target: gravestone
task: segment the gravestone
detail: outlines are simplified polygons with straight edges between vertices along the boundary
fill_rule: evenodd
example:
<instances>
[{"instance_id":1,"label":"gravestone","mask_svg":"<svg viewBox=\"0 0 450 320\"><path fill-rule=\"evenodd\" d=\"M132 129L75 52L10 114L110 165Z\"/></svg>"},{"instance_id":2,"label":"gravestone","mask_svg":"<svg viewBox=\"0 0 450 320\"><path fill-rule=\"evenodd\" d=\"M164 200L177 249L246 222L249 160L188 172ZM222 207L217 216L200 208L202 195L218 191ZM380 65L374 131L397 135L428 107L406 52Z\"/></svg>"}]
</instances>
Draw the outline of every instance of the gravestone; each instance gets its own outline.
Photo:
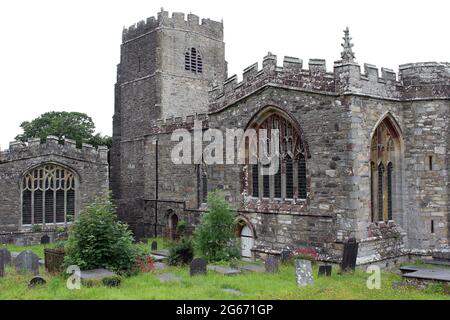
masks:
<instances>
[{"instance_id":1,"label":"gravestone","mask_svg":"<svg viewBox=\"0 0 450 320\"><path fill-rule=\"evenodd\" d=\"M27 250L20 253L15 260L15 266L16 270L18 273L29 272L33 273L34 275L38 275L39 273L39 257L30 250Z\"/></svg>"},{"instance_id":2,"label":"gravestone","mask_svg":"<svg viewBox=\"0 0 450 320\"><path fill-rule=\"evenodd\" d=\"M272 255L269 255L266 260L265 263L265 271L269 273L273 273L278 272L279 266L279 259L276 257Z\"/></svg>"},{"instance_id":3,"label":"gravestone","mask_svg":"<svg viewBox=\"0 0 450 320\"><path fill-rule=\"evenodd\" d=\"M39 285L44 285L46 284L46 280L40 276L34 276L29 282L28 287L31 288L32 288Z\"/></svg>"},{"instance_id":4,"label":"gravestone","mask_svg":"<svg viewBox=\"0 0 450 320\"><path fill-rule=\"evenodd\" d=\"M8 249L4 248L0 248L0 255L3 255L3 263L4 265L11 264L12 260L12 256Z\"/></svg>"},{"instance_id":5,"label":"gravestone","mask_svg":"<svg viewBox=\"0 0 450 320\"><path fill-rule=\"evenodd\" d=\"M351 238L344 244L343 256L341 264L341 271L347 271L350 269L354 271L355 270L358 251L358 244L355 238Z\"/></svg>"},{"instance_id":6,"label":"gravestone","mask_svg":"<svg viewBox=\"0 0 450 320\"><path fill-rule=\"evenodd\" d=\"M300 259L296 259L295 264L296 270L296 274L297 286L304 286L308 285L313 284L313 280L312 271L311 261L307 260Z\"/></svg>"},{"instance_id":7,"label":"gravestone","mask_svg":"<svg viewBox=\"0 0 450 320\"><path fill-rule=\"evenodd\" d=\"M158 247L156 240L155 242L154 240L151 244L151 249L152 251L156 251Z\"/></svg>"},{"instance_id":8,"label":"gravestone","mask_svg":"<svg viewBox=\"0 0 450 320\"><path fill-rule=\"evenodd\" d=\"M190 274L191 276L200 275L205 275L207 272L207 263L205 259L201 258L196 258L192 260L190 264Z\"/></svg>"},{"instance_id":9,"label":"gravestone","mask_svg":"<svg viewBox=\"0 0 450 320\"><path fill-rule=\"evenodd\" d=\"M5 272L4 270L5 268L4 257L2 252L0 252L0 278L1 278L5 276Z\"/></svg>"},{"instance_id":10,"label":"gravestone","mask_svg":"<svg viewBox=\"0 0 450 320\"><path fill-rule=\"evenodd\" d=\"M288 261L291 256L291 252L288 250L283 250L282 252L281 250L280 257L282 263L283 263L287 261Z\"/></svg>"},{"instance_id":11,"label":"gravestone","mask_svg":"<svg viewBox=\"0 0 450 320\"><path fill-rule=\"evenodd\" d=\"M319 268L318 275L319 277L324 276L330 277L331 275L332 270L332 266L330 265L320 265Z\"/></svg>"},{"instance_id":12,"label":"gravestone","mask_svg":"<svg viewBox=\"0 0 450 320\"><path fill-rule=\"evenodd\" d=\"M161 283L168 282L181 282L182 279L179 277L175 275L170 273L166 273L159 276L159 279Z\"/></svg>"},{"instance_id":13,"label":"gravestone","mask_svg":"<svg viewBox=\"0 0 450 320\"><path fill-rule=\"evenodd\" d=\"M50 239L48 235L46 234L42 236L40 242L42 244L48 244L50 243Z\"/></svg>"}]
</instances>

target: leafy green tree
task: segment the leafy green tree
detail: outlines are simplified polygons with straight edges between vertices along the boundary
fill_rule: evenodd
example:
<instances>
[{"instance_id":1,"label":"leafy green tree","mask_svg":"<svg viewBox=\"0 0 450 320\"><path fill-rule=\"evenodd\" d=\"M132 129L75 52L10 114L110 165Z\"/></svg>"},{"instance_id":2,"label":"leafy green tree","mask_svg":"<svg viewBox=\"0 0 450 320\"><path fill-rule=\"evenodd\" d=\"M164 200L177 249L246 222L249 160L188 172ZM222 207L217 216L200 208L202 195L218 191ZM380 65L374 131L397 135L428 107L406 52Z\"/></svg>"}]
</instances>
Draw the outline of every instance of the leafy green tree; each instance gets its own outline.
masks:
<instances>
[{"instance_id":1,"label":"leafy green tree","mask_svg":"<svg viewBox=\"0 0 450 320\"><path fill-rule=\"evenodd\" d=\"M114 205L108 197L97 199L94 203L83 210L69 229L69 237L66 244L65 251L65 265L77 265L83 270L87 269L106 268L118 272L131 272L135 266L139 251L133 242L133 238L131 232L126 224L118 221Z\"/></svg>"},{"instance_id":2,"label":"leafy green tree","mask_svg":"<svg viewBox=\"0 0 450 320\"><path fill-rule=\"evenodd\" d=\"M43 114L31 121L23 121L20 126L23 130L23 133L16 136L16 140L24 142L31 138L37 138L44 139L48 136L52 135L57 137L61 140L65 138L76 140L78 147L83 143L88 143L92 144L96 147L100 145L106 145L110 147L112 142L110 137L98 134L94 135L95 126L91 118L84 113L74 112L59 112L52 111Z\"/></svg>"},{"instance_id":3,"label":"leafy green tree","mask_svg":"<svg viewBox=\"0 0 450 320\"><path fill-rule=\"evenodd\" d=\"M209 211L202 216L201 220L194 233L194 239L195 247L202 256L211 262L218 261L229 261L234 258L239 258L240 254L235 235L235 229L236 213L225 199L223 195L219 191L215 191L208 194L207 202Z\"/></svg>"}]
</instances>

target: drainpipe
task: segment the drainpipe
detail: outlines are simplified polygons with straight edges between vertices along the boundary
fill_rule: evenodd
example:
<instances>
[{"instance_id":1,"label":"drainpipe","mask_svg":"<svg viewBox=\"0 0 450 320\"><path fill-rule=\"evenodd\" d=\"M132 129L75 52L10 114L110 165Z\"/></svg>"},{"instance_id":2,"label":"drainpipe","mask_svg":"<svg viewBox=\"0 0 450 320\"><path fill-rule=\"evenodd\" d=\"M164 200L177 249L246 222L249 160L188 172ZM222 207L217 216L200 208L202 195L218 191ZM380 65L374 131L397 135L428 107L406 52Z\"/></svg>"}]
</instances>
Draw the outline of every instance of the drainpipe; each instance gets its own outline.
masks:
<instances>
[{"instance_id":1,"label":"drainpipe","mask_svg":"<svg viewBox=\"0 0 450 320\"><path fill-rule=\"evenodd\" d=\"M154 236L157 237L157 224L158 218L157 220L158 210L159 190L159 177L158 173L159 169L159 153L158 148L159 150L159 143L158 138L157 136L155 143L155 200L155 219L154 232Z\"/></svg>"}]
</instances>

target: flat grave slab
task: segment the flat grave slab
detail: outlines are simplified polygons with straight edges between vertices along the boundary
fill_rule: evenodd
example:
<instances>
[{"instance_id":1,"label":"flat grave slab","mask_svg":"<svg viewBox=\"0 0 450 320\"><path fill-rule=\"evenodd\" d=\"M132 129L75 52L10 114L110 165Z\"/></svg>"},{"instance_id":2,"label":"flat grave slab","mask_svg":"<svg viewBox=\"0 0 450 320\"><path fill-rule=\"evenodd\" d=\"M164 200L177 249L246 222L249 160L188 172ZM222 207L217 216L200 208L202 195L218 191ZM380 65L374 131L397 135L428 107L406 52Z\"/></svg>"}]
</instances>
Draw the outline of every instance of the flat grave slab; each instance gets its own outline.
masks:
<instances>
[{"instance_id":1,"label":"flat grave slab","mask_svg":"<svg viewBox=\"0 0 450 320\"><path fill-rule=\"evenodd\" d=\"M90 280L101 280L104 278L115 276L116 276L116 274L106 269L95 269L91 270L84 270L80 272L80 277L81 279Z\"/></svg>"},{"instance_id":2,"label":"flat grave slab","mask_svg":"<svg viewBox=\"0 0 450 320\"><path fill-rule=\"evenodd\" d=\"M427 269L426 268L413 266L403 266L399 268L403 275L404 274L405 274L418 271L423 269Z\"/></svg>"},{"instance_id":3,"label":"flat grave slab","mask_svg":"<svg viewBox=\"0 0 450 320\"><path fill-rule=\"evenodd\" d=\"M241 273L241 271L240 270L224 266L208 265L207 268L209 270L217 272L224 275L235 275Z\"/></svg>"},{"instance_id":4,"label":"flat grave slab","mask_svg":"<svg viewBox=\"0 0 450 320\"><path fill-rule=\"evenodd\" d=\"M239 267L242 270L252 272L260 273L264 273L265 271L265 267L260 265L252 264L246 264Z\"/></svg>"},{"instance_id":5,"label":"flat grave slab","mask_svg":"<svg viewBox=\"0 0 450 320\"><path fill-rule=\"evenodd\" d=\"M169 250L165 249L163 249L159 250L151 251L152 256L153 255L167 257L169 256Z\"/></svg>"},{"instance_id":6,"label":"flat grave slab","mask_svg":"<svg viewBox=\"0 0 450 320\"><path fill-rule=\"evenodd\" d=\"M150 255L155 262L161 262L167 259L167 257L165 256L150 254Z\"/></svg>"},{"instance_id":7,"label":"flat grave slab","mask_svg":"<svg viewBox=\"0 0 450 320\"><path fill-rule=\"evenodd\" d=\"M169 273L164 273L166 274L159 275L158 277L161 283L168 282L181 282L182 279L179 277L173 274Z\"/></svg>"},{"instance_id":8,"label":"flat grave slab","mask_svg":"<svg viewBox=\"0 0 450 320\"><path fill-rule=\"evenodd\" d=\"M450 282L450 270L440 269L422 269L417 271L408 273L401 275L405 278L408 278L426 280L449 282Z\"/></svg>"},{"instance_id":9,"label":"flat grave slab","mask_svg":"<svg viewBox=\"0 0 450 320\"><path fill-rule=\"evenodd\" d=\"M450 261L438 260L427 260L423 262L426 264L435 265L443 266L446 266L450 267Z\"/></svg>"}]
</instances>

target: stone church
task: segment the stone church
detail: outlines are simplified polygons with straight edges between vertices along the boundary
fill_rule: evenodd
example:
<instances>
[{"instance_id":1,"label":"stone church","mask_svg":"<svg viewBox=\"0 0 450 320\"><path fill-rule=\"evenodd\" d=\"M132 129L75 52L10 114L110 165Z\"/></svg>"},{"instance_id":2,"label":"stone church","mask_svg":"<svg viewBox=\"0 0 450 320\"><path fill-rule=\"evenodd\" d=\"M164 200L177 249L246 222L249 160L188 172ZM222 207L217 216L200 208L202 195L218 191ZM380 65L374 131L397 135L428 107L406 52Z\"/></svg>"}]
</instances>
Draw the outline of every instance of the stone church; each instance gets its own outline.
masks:
<instances>
[{"instance_id":1,"label":"stone church","mask_svg":"<svg viewBox=\"0 0 450 320\"><path fill-rule=\"evenodd\" d=\"M300 58L285 57L281 63L272 52L264 57L260 68L257 62L245 69L239 83L236 76L228 77L222 23L190 14L162 12L123 30L120 62L117 67L113 124L113 146L110 152L110 185L121 219L129 224L137 239L156 235L175 236L177 223L184 220L192 231L207 208L205 203L208 191L220 189L238 213L236 236L241 239L243 257L254 258L302 247L314 247L323 261L340 262L344 244L349 238L356 238L359 244L358 264L387 262L448 249L449 237L450 102L450 63L423 62L400 65L398 72L368 64L362 67L356 62L348 29L344 31L341 57L329 72L323 59L310 59L306 67ZM194 122L201 122L201 130L254 129L279 130L280 160L279 169L275 175L262 175L263 164L228 164L221 160L216 163L175 164L170 155L177 142L171 138L176 129L194 130ZM12 151L0 154L0 230L23 231L24 225L42 224L41 211L47 212L47 207L36 209L36 191L28 185L35 163L19 166L8 160L16 149L31 148L12 144ZM102 150L77 151L80 158L76 159L59 148L58 155L36 159L43 167L56 165L74 178L74 193L64 189L64 215L58 219L57 209L49 223L63 222L79 212L68 203L81 203L99 193L105 193L104 182L108 180L108 170ZM6 177L12 180L7 185L2 182ZM71 160L57 162L57 157ZM5 188L9 188L5 199Z\"/></svg>"}]
</instances>

